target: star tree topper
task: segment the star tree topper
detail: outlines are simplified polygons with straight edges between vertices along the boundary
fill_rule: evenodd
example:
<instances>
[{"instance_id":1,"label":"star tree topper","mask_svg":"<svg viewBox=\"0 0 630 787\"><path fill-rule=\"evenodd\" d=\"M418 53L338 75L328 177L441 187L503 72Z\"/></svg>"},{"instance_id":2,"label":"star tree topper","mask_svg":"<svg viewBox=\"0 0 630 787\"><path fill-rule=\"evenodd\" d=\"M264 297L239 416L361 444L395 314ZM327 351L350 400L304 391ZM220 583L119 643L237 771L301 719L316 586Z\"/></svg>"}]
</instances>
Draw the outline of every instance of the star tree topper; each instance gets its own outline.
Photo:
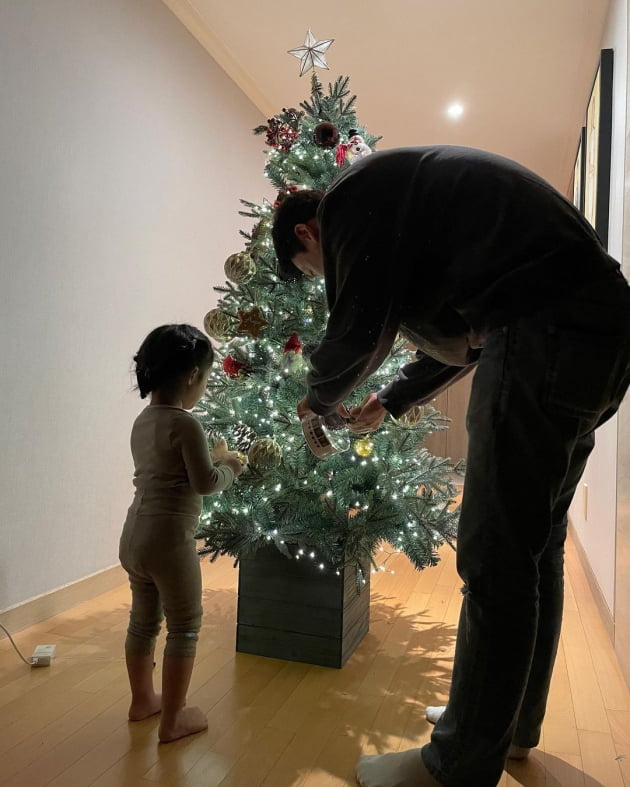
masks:
<instances>
[{"instance_id":1,"label":"star tree topper","mask_svg":"<svg viewBox=\"0 0 630 787\"><path fill-rule=\"evenodd\" d=\"M301 60L301 65L300 76L310 69L317 67L330 70L324 55L335 39L317 41L309 28L303 45L288 51L288 53Z\"/></svg>"}]
</instances>

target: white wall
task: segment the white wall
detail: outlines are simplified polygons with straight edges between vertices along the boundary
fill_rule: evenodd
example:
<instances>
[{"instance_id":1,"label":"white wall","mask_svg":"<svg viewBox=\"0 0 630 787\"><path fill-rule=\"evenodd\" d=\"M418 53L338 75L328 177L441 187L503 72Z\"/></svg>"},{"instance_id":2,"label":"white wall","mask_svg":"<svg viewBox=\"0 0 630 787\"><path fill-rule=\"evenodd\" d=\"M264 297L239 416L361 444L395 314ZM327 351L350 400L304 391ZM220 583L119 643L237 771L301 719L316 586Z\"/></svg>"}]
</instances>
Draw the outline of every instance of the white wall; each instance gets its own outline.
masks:
<instances>
[{"instance_id":1,"label":"white wall","mask_svg":"<svg viewBox=\"0 0 630 787\"><path fill-rule=\"evenodd\" d=\"M116 563L119 532L130 500L132 468L128 446L129 426L143 405L131 390L130 359L148 330L170 320L202 324L204 314L216 301L212 285L224 282L223 261L228 254L243 247L237 229L249 227L237 213L239 196L257 200L267 193L261 140L250 133L262 116L159 0L15 0L0 3L0 318L2 322L0 517L0 611Z\"/></svg>"},{"instance_id":2,"label":"white wall","mask_svg":"<svg viewBox=\"0 0 630 787\"><path fill-rule=\"evenodd\" d=\"M614 607L615 563L617 422L616 417L597 432L596 445L570 511L571 519L579 539L587 554L596 579L612 615ZM608 248L612 256L621 261L623 227L624 173L626 103L627 71L627 0L611 0L608 20L601 47L614 49L613 125L612 142L610 212ZM583 495L584 483L588 485L588 517L584 518Z\"/></svg>"}]
</instances>

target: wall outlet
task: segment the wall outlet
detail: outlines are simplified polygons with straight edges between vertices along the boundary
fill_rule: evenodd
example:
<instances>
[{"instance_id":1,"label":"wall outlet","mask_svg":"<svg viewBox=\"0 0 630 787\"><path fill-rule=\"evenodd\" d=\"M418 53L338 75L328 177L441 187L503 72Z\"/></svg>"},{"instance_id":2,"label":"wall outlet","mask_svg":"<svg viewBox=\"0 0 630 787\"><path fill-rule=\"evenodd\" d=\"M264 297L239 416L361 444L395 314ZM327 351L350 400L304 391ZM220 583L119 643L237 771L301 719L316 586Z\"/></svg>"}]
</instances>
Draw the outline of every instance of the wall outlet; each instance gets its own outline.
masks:
<instances>
[{"instance_id":1,"label":"wall outlet","mask_svg":"<svg viewBox=\"0 0 630 787\"><path fill-rule=\"evenodd\" d=\"M31 667L39 667L50 666L56 650L56 645L47 644L45 645L38 645L34 650L31 662Z\"/></svg>"}]
</instances>

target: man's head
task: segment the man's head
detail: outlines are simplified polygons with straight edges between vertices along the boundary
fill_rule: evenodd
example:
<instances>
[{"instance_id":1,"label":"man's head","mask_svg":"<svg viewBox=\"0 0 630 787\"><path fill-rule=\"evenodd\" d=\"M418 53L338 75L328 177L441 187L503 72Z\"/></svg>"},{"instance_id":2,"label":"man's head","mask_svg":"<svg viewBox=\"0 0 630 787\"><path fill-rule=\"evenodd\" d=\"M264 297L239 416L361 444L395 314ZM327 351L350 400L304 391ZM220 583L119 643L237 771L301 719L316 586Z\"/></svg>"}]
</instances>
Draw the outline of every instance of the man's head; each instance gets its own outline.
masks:
<instances>
[{"instance_id":1,"label":"man's head","mask_svg":"<svg viewBox=\"0 0 630 787\"><path fill-rule=\"evenodd\" d=\"M272 237L278 263L279 277L286 281L299 279L304 275L323 275L323 263L320 244L319 224L317 218L317 210L324 193L316 190L300 190L286 196L276 209L273 222Z\"/></svg>"}]
</instances>

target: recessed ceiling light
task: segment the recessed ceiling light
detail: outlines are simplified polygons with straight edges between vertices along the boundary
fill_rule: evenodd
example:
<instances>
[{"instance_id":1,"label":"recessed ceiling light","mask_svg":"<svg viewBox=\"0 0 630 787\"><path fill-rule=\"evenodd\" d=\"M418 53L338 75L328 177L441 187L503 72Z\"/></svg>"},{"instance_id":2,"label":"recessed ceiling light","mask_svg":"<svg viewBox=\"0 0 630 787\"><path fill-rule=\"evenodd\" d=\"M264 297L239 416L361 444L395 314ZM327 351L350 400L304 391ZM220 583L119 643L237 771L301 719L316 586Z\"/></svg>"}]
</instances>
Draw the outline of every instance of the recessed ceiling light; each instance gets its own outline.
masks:
<instances>
[{"instance_id":1,"label":"recessed ceiling light","mask_svg":"<svg viewBox=\"0 0 630 787\"><path fill-rule=\"evenodd\" d=\"M452 119L457 119L461 117L464 112L464 108L462 104L458 102L454 102L449 105L445 113Z\"/></svg>"}]
</instances>

